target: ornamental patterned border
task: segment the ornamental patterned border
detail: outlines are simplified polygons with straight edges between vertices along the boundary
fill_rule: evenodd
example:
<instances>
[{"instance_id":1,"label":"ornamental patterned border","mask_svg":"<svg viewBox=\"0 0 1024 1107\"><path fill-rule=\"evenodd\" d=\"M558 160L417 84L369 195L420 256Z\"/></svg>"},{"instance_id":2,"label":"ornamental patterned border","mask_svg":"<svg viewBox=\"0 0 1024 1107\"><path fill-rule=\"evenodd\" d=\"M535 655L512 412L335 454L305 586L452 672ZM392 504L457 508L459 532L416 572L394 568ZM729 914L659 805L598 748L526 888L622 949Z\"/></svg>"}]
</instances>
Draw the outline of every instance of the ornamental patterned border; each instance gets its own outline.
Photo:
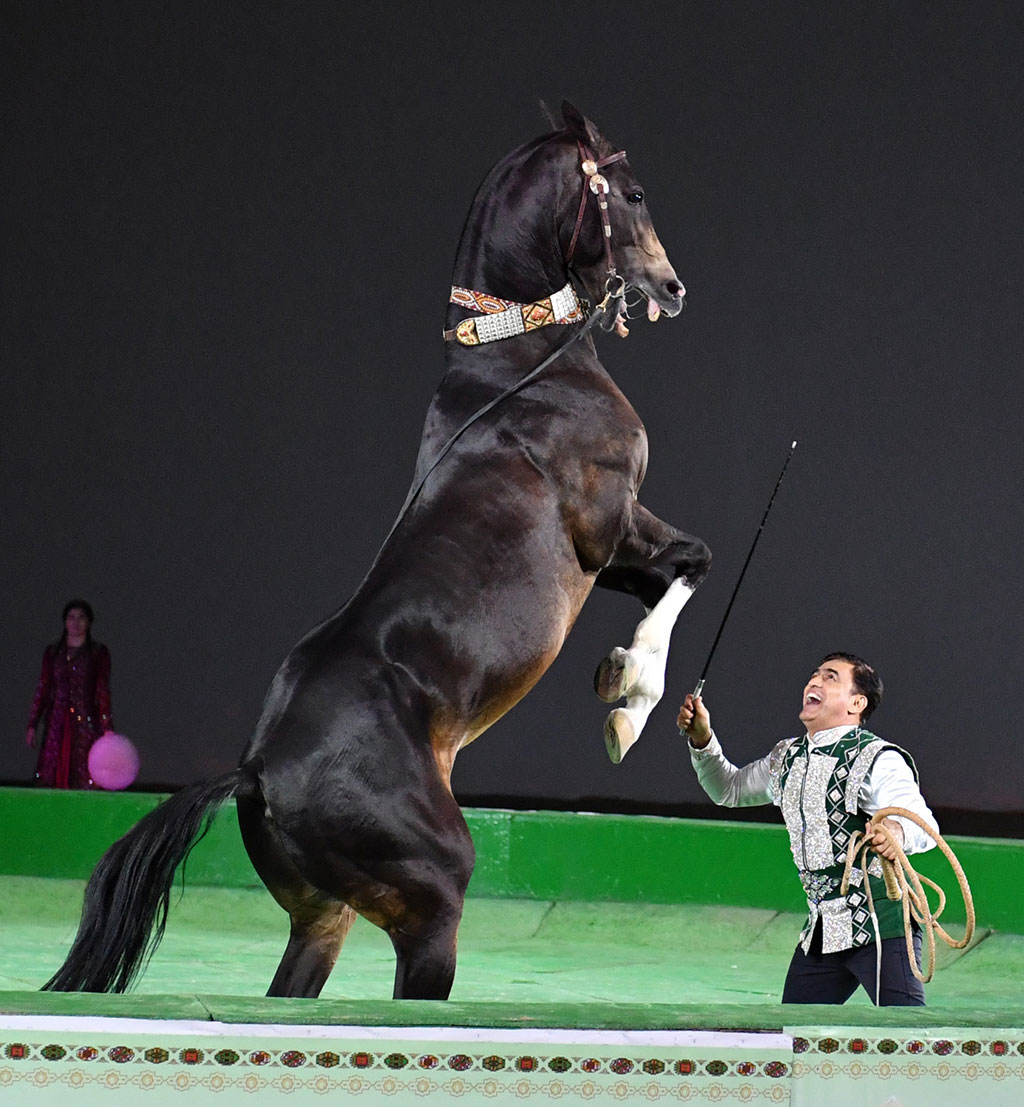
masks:
<instances>
[{"instance_id":1,"label":"ornamental patterned border","mask_svg":"<svg viewBox=\"0 0 1024 1107\"><path fill-rule=\"evenodd\" d=\"M849 1061L844 1057L836 1060L821 1059L809 1064L794 1062L793 1077L798 1086L801 1080L811 1077L827 1080L843 1079L888 1081L898 1076L912 1080L925 1079L936 1079L940 1081L963 1080L972 1083L979 1080L1002 1082L1007 1080L1024 1081L1024 1064L1012 1066L1000 1062L982 1063L954 1058L952 1063L943 1059L936 1064L934 1058L926 1058L922 1061L900 1058L895 1061L883 1060L876 1062L855 1060ZM971 1102L968 1097L960 1102Z\"/></svg>"},{"instance_id":2,"label":"ornamental patterned border","mask_svg":"<svg viewBox=\"0 0 1024 1107\"><path fill-rule=\"evenodd\" d=\"M114 1066L143 1065L185 1069L297 1070L302 1068L359 1072L380 1072L481 1073L529 1076L553 1074L559 1077L578 1074L587 1077L682 1080L708 1077L779 1080L792 1074L789 1059L758 1060L678 1059L634 1055L600 1058L584 1054L499 1053L493 1049L482 1053L401 1051L268 1049L204 1048L196 1046L113 1045L31 1044L26 1041L0 1042L0 1055L8 1062Z\"/></svg>"},{"instance_id":3,"label":"ornamental patterned border","mask_svg":"<svg viewBox=\"0 0 1024 1107\"><path fill-rule=\"evenodd\" d=\"M424 1074L405 1079L390 1073L372 1077L353 1075L333 1077L323 1073L287 1073L271 1078L256 1072L241 1074L181 1070L164 1075L147 1068L140 1073L111 1069L84 1070L80 1067L61 1072L41 1068L25 1070L15 1076L11 1069L0 1068L0 1089L16 1086L41 1090L59 1085L68 1090L83 1091L100 1088L107 1093L132 1089L144 1094L171 1090L174 1094L237 1091L257 1095L264 1092L286 1095L307 1090L321 1095L336 1094L392 1097L403 1094L420 1098L440 1095L457 1100L467 1096L561 1099L588 1101L607 1099L617 1102L636 1097L648 1102L705 1100L718 1103L733 1099L745 1104L757 1101L784 1106L790 1102L790 1080L759 1087L746 1082L728 1083L710 1079L699 1084L615 1081L546 1079L541 1081L522 1075L512 1081L495 1076L466 1079L457 1075L443 1080Z\"/></svg>"},{"instance_id":4,"label":"ornamental patterned border","mask_svg":"<svg viewBox=\"0 0 1024 1107\"><path fill-rule=\"evenodd\" d=\"M995 1039L988 1041L970 1039L959 1041L946 1038L896 1038L892 1037L872 1038L861 1035L842 1037L831 1035L811 1038L794 1035L793 1052L796 1057L805 1054L841 1055L864 1055L879 1054L893 1058L903 1055L918 1057L932 1055L943 1057L958 1055L974 1058L991 1057L1015 1060L1014 1054L1024 1057L1024 1040Z\"/></svg>"},{"instance_id":5,"label":"ornamental patterned border","mask_svg":"<svg viewBox=\"0 0 1024 1107\"><path fill-rule=\"evenodd\" d=\"M860 1102L867 1093L880 1096L895 1081L910 1081L937 1106L976 1100L991 1088L993 1103L1024 1084L1024 1034L1020 1031L950 1030L873 1030L796 1027L786 1032L786 1045L734 1046L719 1042L604 1044L578 1042L441 1040L425 1038L353 1038L250 1035L207 1037L180 1031L154 1035L141 1031L7 1029L0 1044L0 1102L7 1093L21 1104L37 1093L48 1105L61 1104L73 1093L81 1104L124 1102L159 1105L192 1100L208 1104L217 1092L234 1096L231 1102L292 1099L295 1094L357 1098L369 1107L422 1100L507 1104L529 1100L609 1104L621 1102L754 1104L775 1107L834 1098L837 1104Z\"/></svg>"}]
</instances>

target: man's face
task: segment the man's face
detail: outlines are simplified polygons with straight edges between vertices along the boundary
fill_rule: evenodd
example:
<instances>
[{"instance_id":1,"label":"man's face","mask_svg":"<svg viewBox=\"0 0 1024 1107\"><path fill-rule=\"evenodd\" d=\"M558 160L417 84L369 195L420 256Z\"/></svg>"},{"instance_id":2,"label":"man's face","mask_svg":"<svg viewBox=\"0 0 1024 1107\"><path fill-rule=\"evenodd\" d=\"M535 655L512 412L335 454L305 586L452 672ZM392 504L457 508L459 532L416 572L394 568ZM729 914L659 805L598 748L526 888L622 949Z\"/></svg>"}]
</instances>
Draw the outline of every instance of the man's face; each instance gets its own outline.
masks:
<instances>
[{"instance_id":1,"label":"man's face","mask_svg":"<svg viewBox=\"0 0 1024 1107\"><path fill-rule=\"evenodd\" d=\"M836 658L822 663L814 672L804 689L802 707L799 717L807 728L809 734L843 725L854 726L858 724L862 713L867 705L867 698L855 689L853 683L853 664Z\"/></svg>"}]
</instances>

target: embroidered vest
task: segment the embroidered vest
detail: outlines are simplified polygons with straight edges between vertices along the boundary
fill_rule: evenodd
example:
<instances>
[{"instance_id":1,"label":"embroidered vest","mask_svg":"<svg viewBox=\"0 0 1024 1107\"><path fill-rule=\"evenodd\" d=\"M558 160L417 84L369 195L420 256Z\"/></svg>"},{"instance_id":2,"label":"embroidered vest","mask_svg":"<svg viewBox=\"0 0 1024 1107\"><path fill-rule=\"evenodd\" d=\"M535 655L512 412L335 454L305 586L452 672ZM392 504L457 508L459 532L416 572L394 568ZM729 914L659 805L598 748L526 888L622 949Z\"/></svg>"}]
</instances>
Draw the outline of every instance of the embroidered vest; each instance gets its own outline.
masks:
<instances>
[{"instance_id":1,"label":"embroidered vest","mask_svg":"<svg viewBox=\"0 0 1024 1107\"><path fill-rule=\"evenodd\" d=\"M859 863L852 868L848 895L839 895L848 844L854 832L863 829L868 816L858 806L859 789L880 752L893 749L906 759L916 779L917 769L909 753L860 728L847 732L834 742L811 749L806 736L781 741L772 752L770 764L773 802L780 807L789 835L792 852L808 902L808 918L800 936L800 944L807 953L819 917L822 923L822 952L829 953L873 943L875 935ZM887 899L879 858L874 856L869 866L872 896L882 939L903 935L902 904Z\"/></svg>"}]
</instances>

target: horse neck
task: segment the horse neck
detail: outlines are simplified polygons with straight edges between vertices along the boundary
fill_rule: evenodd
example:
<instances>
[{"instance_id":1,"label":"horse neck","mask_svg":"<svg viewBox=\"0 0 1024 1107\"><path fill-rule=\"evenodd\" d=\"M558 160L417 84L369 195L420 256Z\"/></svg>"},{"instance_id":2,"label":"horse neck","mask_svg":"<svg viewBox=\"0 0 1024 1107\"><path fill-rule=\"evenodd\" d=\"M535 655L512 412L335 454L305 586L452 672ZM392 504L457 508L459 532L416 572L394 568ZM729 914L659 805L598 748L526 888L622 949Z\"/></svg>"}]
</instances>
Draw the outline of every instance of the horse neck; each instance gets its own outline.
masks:
<instances>
[{"instance_id":1,"label":"horse neck","mask_svg":"<svg viewBox=\"0 0 1024 1107\"><path fill-rule=\"evenodd\" d=\"M518 148L495 166L479 188L466 221L453 269L453 284L524 304L545 297L565 285L567 274L557 235L564 199L568 144L564 137L550 135ZM465 310L449 305L448 327L465 316Z\"/></svg>"}]
</instances>

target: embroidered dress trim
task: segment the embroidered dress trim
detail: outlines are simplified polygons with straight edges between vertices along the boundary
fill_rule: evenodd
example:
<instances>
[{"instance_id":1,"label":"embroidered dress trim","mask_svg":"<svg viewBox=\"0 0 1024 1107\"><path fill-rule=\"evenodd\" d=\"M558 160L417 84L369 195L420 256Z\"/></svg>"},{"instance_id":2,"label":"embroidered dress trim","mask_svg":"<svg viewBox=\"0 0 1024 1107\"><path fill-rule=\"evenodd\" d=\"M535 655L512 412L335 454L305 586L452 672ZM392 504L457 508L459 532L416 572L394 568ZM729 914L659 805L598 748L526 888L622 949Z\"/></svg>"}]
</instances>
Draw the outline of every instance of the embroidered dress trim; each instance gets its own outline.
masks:
<instances>
[{"instance_id":1,"label":"embroidered dress trim","mask_svg":"<svg viewBox=\"0 0 1024 1107\"><path fill-rule=\"evenodd\" d=\"M824 873L802 870L799 874L809 905L818 905L831 895L841 886L840 878ZM862 877L862 873L858 871L857 875ZM851 883L853 883L852 876L851 872Z\"/></svg>"},{"instance_id":2,"label":"embroidered dress trim","mask_svg":"<svg viewBox=\"0 0 1024 1107\"><path fill-rule=\"evenodd\" d=\"M850 769L845 792L845 810L853 815L858 809L858 797L861 786L868 773L875 758L888 744L883 740L877 738L865 745L859 753Z\"/></svg>"},{"instance_id":3,"label":"embroidered dress trim","mask_svg":"<svg viewBox=\"0 0 1024 1107\"><path fill-rule=\"evenodd\" d=\"M824 869L835 863L830 821L826 801L829 786L838 758L813 752L808 758L809 762L804 782L802 803L805 826L803 847L807 865L813 869Z\"/></svg>"},{"instance_id":4,"label":"embroidered dress trim","mask_svg":"<svg viewBox=\"0 0 1024 1107\"><path fill-rule=\"evenodd\" d=\"M835 863L830 822L826 802L828 785L837 762L836 757L815 753L809 755L800 754L793 759L783 790L780 805L790 838L791 849L798 869L826 869Z\"/></svg>"},{"instance_id":5,"label":"embroidered dress trim","mask_svg":"<svg viewBox=\"0 0 1024 1107\"><path fill-rule=\"evenodd\" d=\"M875 940L875 928L868 905L861 866L852 868L848 894L837 894L853 834L863 829L864 812L859 808L860 791L881 751L892 748L904 756L917 777L911 758L905 751L860 728L844 731L838 727L839 735L812 748L806 737L779 742L768 759L772 796L781 808L802 885L808 901L808 920L800 936L800 945L807 951L819 919L822 927L822 948L825 953L866 945ZM881 859L873 854L868 868L881 938L896 936L902 932L902 911L899 904L888 899L881 881Z\"/></svg>"},{"instance_id":6,"label":"embroidered dress trim","mask_svg":"<svg viewBox=\"0 0 1024 1107\"><path fill-rule=\"evenodd\" d=\"M570 282L561 289L539 301L523 304L456 286L451 289L450 302L483 313L483 318L472 318L461 321L454 330L445 332L446 340L453 338L463 346L473 346L491 342L531 331L547 325L578 322L584 319L584 310Z\"/></svg>"},{"instance_id":7,"label":"embroidered dress trim","mask_svg":"<svg viewBox=\"0 0 1024 1107\"><path fill-rule=\"evenodd\" d=\"M782 740L775 745L769 756L769 772L771 793L773 802L776 806L780 806L782 793L781 784L781 776L786 752L796 739L790 738Z\"/></svg>"},{"instance_id":8,"label":"embroidered dress trim","mask_svg":"<svg viewBox=\"0 0 1024 1107\"><path fill-rule=\"evenodd\" d=\"M822 953L828 953L850 948L853 943L853 919L844 897L825 901L818 907L822 923Z\"/></svg>"},{"instance_id":9,"label":"embroidered dress trim","mask_svg":"<svg viewBox=\"0 0 1024 1107\"><path fill-rule=\"evenodd\" d=\"M806 772L807 762L805 757L797 757L790 764L781 796L779 804L790 839L791 850L798 869L802 870L808 868L802 856L803 820L801 809L801 792Z\"/></svg>"}]
</instances>

